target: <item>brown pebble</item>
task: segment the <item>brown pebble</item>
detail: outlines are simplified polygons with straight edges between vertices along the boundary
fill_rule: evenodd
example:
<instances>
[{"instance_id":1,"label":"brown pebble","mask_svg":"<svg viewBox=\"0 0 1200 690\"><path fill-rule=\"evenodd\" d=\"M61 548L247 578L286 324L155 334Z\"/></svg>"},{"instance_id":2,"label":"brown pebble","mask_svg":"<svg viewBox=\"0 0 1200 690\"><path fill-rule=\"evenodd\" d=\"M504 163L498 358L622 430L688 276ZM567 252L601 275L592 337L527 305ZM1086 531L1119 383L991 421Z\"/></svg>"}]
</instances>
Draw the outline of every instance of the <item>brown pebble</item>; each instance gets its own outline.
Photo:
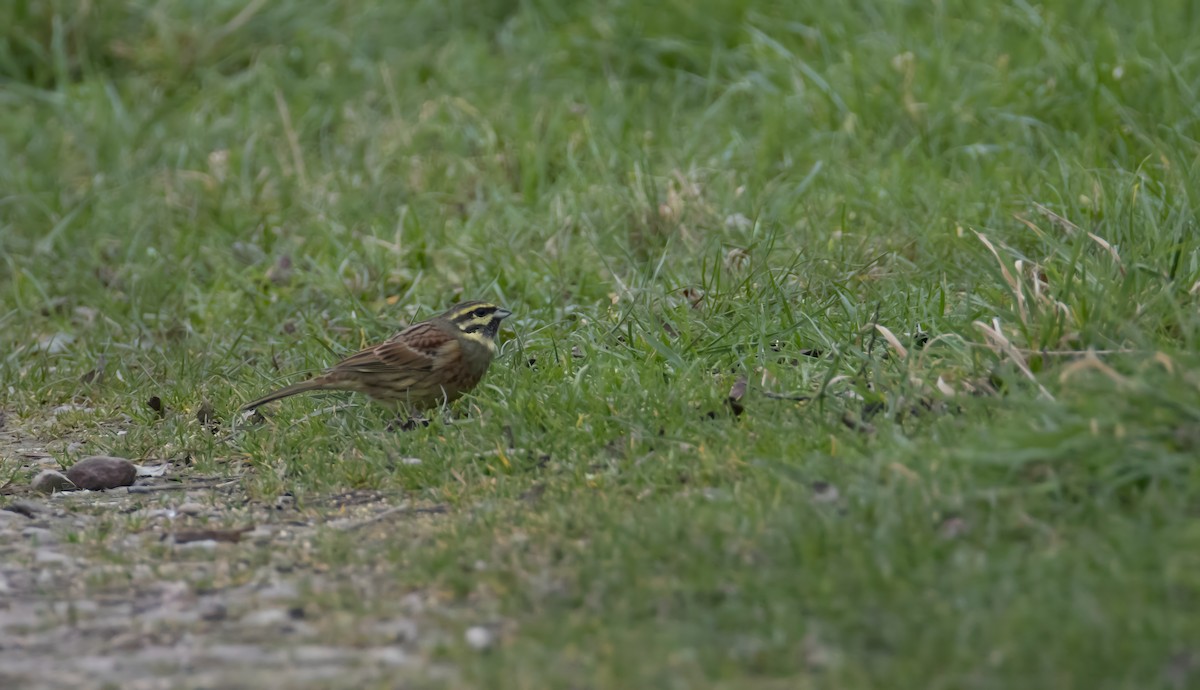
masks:
<instances>
[{"instance_id":1,"label":"brown pebble","mask_svg":"<svg viewBox=\"0 0 1200 690\"><path fill-rule=\"evenodd\" d=\"M67 470L66 476L77 488L89 490L104 490L133 485L138 471L132 462L123 458L107 456L92 456L83 459Z\"/></svg>"}]
</instances>

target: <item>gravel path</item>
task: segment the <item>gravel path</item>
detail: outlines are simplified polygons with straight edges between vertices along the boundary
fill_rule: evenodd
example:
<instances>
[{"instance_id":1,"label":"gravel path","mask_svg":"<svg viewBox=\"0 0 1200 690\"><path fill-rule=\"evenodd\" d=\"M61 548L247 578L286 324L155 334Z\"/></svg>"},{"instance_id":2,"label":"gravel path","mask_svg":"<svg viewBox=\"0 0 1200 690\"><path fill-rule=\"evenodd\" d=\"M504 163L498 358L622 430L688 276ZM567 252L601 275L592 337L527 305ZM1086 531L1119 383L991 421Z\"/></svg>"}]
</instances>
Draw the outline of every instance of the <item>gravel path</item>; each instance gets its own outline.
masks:
<instances>
[{"instance_id":1,"label":"gravel path","mask_svg":"<svg viewBox=\"0 0 1200 690\"><path fill-rule=\"evenodd\" d=\"M300 509L287 497L272 505L257 503L244 495L236 478L188 478L167 467L160 476L140 477L133 488L41 494L23 485L0 488L0 688L316 688L390 687L408 677L422 687L455 684L452 670L430 662L430 651L470 625L436 609L393 568L378 562L380 552L407 530L415 535L435 530L444 519L444 506L408 504L395 494L351 492L309 501ZM49 454L8 443L6 456L22 458L24 477L50 466ZM337 556L329 556L332 540L344 545Z\"/></svg>"}]
</instances>

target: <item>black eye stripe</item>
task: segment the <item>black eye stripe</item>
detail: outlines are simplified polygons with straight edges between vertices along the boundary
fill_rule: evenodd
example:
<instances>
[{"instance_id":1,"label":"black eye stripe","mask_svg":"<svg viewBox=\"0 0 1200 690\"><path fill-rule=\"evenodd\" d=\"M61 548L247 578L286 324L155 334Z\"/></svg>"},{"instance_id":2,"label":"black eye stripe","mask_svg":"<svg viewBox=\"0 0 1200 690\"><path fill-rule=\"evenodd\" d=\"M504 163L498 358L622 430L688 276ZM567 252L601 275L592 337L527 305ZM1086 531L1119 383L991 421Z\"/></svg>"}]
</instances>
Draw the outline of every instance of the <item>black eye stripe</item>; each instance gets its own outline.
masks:
<instances>
[{"instance_id":1,"label":"black eye stripe","mask_svg":"<svg viewBox=\"0 0 1200 690\"><path fill-rule=\"evenodd\" d=\"M495 308L490 306L483 306L470 309L465 309L457 313L453 318L456 320L461 320L479 318L492 314L495 310Z\"/></svg>"}]
</instances>

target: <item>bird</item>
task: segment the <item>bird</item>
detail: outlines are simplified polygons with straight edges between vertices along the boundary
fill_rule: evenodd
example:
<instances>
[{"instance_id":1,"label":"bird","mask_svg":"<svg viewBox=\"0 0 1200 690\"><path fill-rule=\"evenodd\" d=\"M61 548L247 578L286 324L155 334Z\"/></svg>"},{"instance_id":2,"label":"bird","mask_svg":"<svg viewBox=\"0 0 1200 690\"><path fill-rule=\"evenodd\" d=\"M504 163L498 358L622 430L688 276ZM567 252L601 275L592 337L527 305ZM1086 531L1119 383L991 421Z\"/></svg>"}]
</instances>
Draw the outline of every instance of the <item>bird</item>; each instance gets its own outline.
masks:
<instances>
[{"instance_id":1,"label":"bird","mask_svg":"<svg viewBox=\"0 0 1200 690\"><path fill-rule=\"evenodd\" d=\"M315 391L350 391L365 394L374 400L391 407L402 407L412 414L454 401L481 381L496 353L496 338L503 320L512 315L511 311L485 301L464 301L430 319L408 326L384 342L349 356L312 378L280 389L243 406L243 411L251 411L265 404L298 394Z\"/></svg>"}]
</instances>

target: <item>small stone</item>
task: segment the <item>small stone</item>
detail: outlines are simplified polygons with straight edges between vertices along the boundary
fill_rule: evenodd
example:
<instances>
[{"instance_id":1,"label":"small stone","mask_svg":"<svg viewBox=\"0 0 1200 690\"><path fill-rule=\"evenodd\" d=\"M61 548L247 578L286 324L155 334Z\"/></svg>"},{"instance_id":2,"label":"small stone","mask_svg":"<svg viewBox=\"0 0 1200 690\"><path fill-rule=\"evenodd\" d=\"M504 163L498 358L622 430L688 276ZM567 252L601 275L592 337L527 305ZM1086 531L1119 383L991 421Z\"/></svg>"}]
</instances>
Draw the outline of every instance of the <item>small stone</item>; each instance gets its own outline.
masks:
<instances>
[{"instance_id":1,"label":"small stone","mask_svg":"<svg viewBox=\"0 0 1200 690\"><path fill-rule=\"evenodd\" d=\"M25 516L24 517L32 519L37 515L45 511L46 507L43 505L33 501L17 500L6 506L2 510Z\"/></svg>"},{"instance_id":2,"label":"small stone","mask_svg":"<svg viewBox=\"0 0 1200 690\"><path fill-rule=\"evenodd\" d=\"M303 666L320 666L345 664L349 662L352 652L341 648L316 645L297 645L289 648L289 660Z\"/></svg>"},{"instance_id":3,"label":"small stone","mask_svg":"<svg viewBox=\"0 0 1200 690\"><path fill-rule=\"evenodd\" d=\"M40 472L34 478L31 483L32 488L36 491L47 494L62 491L68 491L73 490L77 487L67 476L56 470L47 469Z\"/></svg>"},{"instance_id":4,"label":"small stone","mask_svg":"<svg viewBox=\"0 0 1200 690\"><path fill-rule=\"evenodd\" d=\"M428 607L425 599L419 592L411 592L401 597L400 602L402 608L411 613L416 614L423 613Z\"/></svg>"},{"instance_id":5,"label":"small stone","mask_svg":"<svg viewBox=\"0 0 1200 690\"><path fill-rule=\"evenodd\" d=\"M48 354L59 354L65 351L75 340L74 336L68 333L64 333L60 332L40 339L37 346L39 350Z\"/></svg>"},{"instance_id":6,"label":"small stone","mask_svg":"<svg viewBox=\"0 0 1200 690\"><path fill-rule=\"evenodd\" d=\"M142 624L155 623L167 623L180 626L191 625L200 619L200 612L192 608L171 604L138 611L138 619Z\"/></svg>"},{"instance_id":7,"label":"small stone","mask_svg":"<svg viewBox=\"0 0 1200 690\"><path fill-rule=\"evenodd\" d=\"M488 650L494 643L494 635L488 628L481 626L474 626L467 629L464 635L464 639L469 646L478 651Z\"/></svg>"},{"instance_id":8,"label":"small stone","mask_svg":"<svg viewBox=\"0 0 1200 690\"><path fill-rule=\"evenodd\" d=\"M179 514L191 516L197 516L205 513L206 509L203 505L195 502L185 502L176 509Z\"/></svg>"},{"instance_id":9,"label":"small stone","mask_svg":"<svg viewBox=\"0 0 1200 690\"><path fill-rule=\"evenodd\" d=\"M222 602L209 602L204 604L200 608L199 615L201 619L214 622L225 620L228 615L227 607Z\"/></svg>"},{"instance_id":10,"label":"small stone","mask_svg":"<svg viewBox=\"0 0 1200 690\"><path fill-rule=\"evenodd\" d=\"M263 547L270 545L275 541L273 532L268 528L262 526L258 526L244 535L244 538L253 542L256 546Z\"/></svg>"},{"instance_id":11,"label":"small stone","mask_svg":"<svg viewBox=\"0 0 1200 690\"><path fill-rule=\"evenodd\" d=\"M70 562L70 558L58 552L47 549L38 549L35 553L35 561L40 564L64 564Z\"/></svg>"},{"instance_id":12,"label":"small stone","mask_svg":"<svg viewBox=\"0 0 1200 690\"><path fill-rule=\"evenodd\" d=\"M133 485L137 475L136 466L131 462L123 458L107 456L91 456L80 461L67 470L66 477L80 489L95 490L104 490Z\"/></svg>"},{"instance_id":13,"label":"small stone","mask_svg":"<svg viewBox=\"0 0 1200 690\"><path fill-rule=\"evenodd\" d=\"M842 656L840 651L828 644L811 629L801 641L801 657L808 668L815 671L832 668L840 665Z\"/></svg>"},{"instance_id":14,"label":"small stone","mask_svg":"<svg viewBox=\"0 0 1200 690\"><path fill-rule=\"evenodd\" d=\"M402 648L394 647L380 647L371 649L367 651L366 656L369 660L384 666L403 666L411 663L411 658Z\"/></svg>"},{"instance_id":15,"label":"small stone","mask_svg":"<svg viewBox=\"0 0 1200 690\"><path fill-rule=\"evenodd\" d=\"M951 516L942 521L938 529L939 535L942 539L949 540L953 540L965 535L970 529L970 524L963 518L959 516Z\"/></svg>"},{"instance_id":16,"label":"small stone","mask_svg":"<svg viewBox=\"0 0 1200 690\"><path fill-rule=\"evenodd\" d=\"M263 627L280 626L289 622L292 617L287 609L279 608L269 608L251 612L241 618L240 622L244 625L259 627Z\"/></svg>"},{"instance_id":17,"label":"small stone","mask_svg":"<svg viewBox=\"0 0 1200 690\"><path fill-rule=\"evenodd\" d=\"M276 602L289 601L295 599L300 596L300 590L296 585L289 581L279 581L267 585L258 590L256 594L257 599L261 602Z\"/></svg>"},{"instance_id":18,"label":"small stone","mask_svg":"<svg viewBox=\"0 0 1200 690\"><path fill-rule=\"evenodd\" d=\"M190 601L192 597L192 586L186 582L180 581L167 581L159 583L156 587L159 591L162 601L167 602Z\"/></svg>"},{"instance_id":19,"label":"small stone","mask_svg":"<svg viewBox=\"0 0 1200 690\"><path fill-rule=\"evenodd\" d=\"M378 623L374 627L375 632L383 639L395 643L414 643L418 637L418 627L413 620L406 618L399 618Z\"/></svg>"},{"instance_id":20,"label":"small stone","mask_svg":"<svg viewBox=\"0 0 1200 690\"><path fill-rule=\"evenodd\" d=\"M217 541L210 539L205 539L175 544L175 549L183 551L215 551L218 545Z\"/></svg>"},{"instance_id":21,"label":"small stone","mask_svg":"<svg viewBox=\"0 0 1200 690\"><path fill-rule=\"evenodd\" d=\"M57 615L62 616L84 614L96 614L100 609L100 605L94 601L86 600L69 600L65 601L59 600L52 603L51 608Z\"/></svg>"},{"instance_id":22,"label":"small stone","mask_svg":"<svg viewBox=\"0 0 1200 690\"><path fill-rule=\"evenodd\" d=\"M813 501L817 503L834 503L838 501L840 493L837 487L828 482L819 480L813 482L811 485Z\"/></svg>"},{"instance_id":23,"label":"small stone","mask_svg":"<svg viewBox=\"0 0 1200 690\"><path fill-rule=\"evenodd\" d=\"M739 213L735 213L726 217L724 223L726 228L743 231L753 227L753 221L743 214ZM740 268L749 259L740 259L747 255L744 249L736 248L727 253L725 261L727 266L734 268Z\"/></svg>"},{"instance_id":24,"label":"small stone","mask_svg":"<svg viewBox=\"0 0 1200 690\"><path fill-rule=\"evenodd\" d=\"M39 545L53 545L59 543L59 538L55 533L48 529L40 527L28 527L22 530L22 536L34 542Z\"/></svg>"}]
</instances>

